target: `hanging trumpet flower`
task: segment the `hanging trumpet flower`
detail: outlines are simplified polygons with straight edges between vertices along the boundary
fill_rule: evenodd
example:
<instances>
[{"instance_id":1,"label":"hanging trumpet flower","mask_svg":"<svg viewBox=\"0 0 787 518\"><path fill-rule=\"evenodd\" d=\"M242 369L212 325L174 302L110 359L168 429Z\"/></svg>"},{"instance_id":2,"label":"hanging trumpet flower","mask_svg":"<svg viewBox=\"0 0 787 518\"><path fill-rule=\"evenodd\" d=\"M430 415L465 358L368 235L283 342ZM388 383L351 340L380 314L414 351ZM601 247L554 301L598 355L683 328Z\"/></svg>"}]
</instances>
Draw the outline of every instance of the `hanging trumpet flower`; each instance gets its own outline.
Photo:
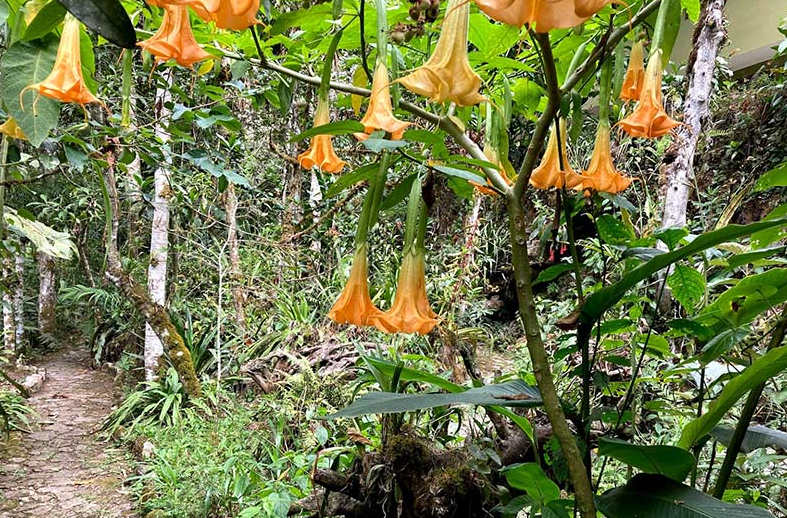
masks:
<instances>
[{"instance_id":1,"label":"hanging trumpet flower","mask_svg":"<svg viewBox=\"0 0 787 518\"><path fill-rule=\"evenodd\" d=\"M414 93L427 97L433 102L440 103L451 101L460 106L471 106L486 100L479 92L481 79L472 69L469 63L467 49L470 5L467 0L449 0L440 36L431 56L423 65L408 75L396 80Z\"/></svg>"},{"instance_id":2,"label":"hanging trumpet flower","mask_svg":"<svg viewBox=\"0 0 787 518\"><path fill-rule=\"evenodd\" d=\"M365 140L372 132L381 130L391 135L391 140L400 140L405 130L411 123L399 120L394 116L391 101L387 66L379 59L373 76L372 91L367 112L360 122L365 126L365 133L356 133L355 136L360 140Z\"/></svg>"},{"instance_id":3,"label":"hanging trumpet flower","mask_svg":"<svg viewBox=\"0 0 787 518\"><path fill-rule=\"evenodd\" d=\"M67 13L64 23L60 41L53 69L43 81L24 88L20 94L20 101L26 91L31 89L36 91L41 95L55 99L62 102L75 102L83 105L94 102L104 104L90 92L83 77L80 50L80 20Z\"/></svg>"},{"instance_id":4,"label":"hanging trumpet flower","mask_svg":"<svg viewBox=\"0 0 787 518\"><path fill-rule=\"evenodd\" d=\"M574 27L582 23L610 3L623 3L610 0L475 0L479 8L491 18L506 24L518 27L526 25L533 28L538 32L546 32L557 29Z\"/></svg>"},{"instance_id":5,"label":"hanging trumpet flower","mask_svg":"<svg viewBox=\"0 0 787 518\"><path fill-rule=\"evenodd\" d=\"M642 40L638 40L632 47L629 62L620 93L620 99L626 101L639 101L644 83L645 74L644 61L644 44Z\"/></svg>"},{"instance_id":6,"label":"hanging trumpet flower","mask_svg":"<svg viewBox=\"0 0 787 518\"><path fill-rule=\"evenodd\" d=\"M487 104L483 152L488 161L498 166L498 170L505 183L510 186L513 183L509 176L509 172L514 177L514 170L507 157L508 149L508 135L501 115L491 103ZM491 182L487 178L487 185L470 182L479 193L487 195L497 195L496 191L490 188Z\"/></svg>"},{"instance_id":7,"label":"hanging trumpet flower","mask_svg":"<svg viewBox=\"0 0 787 518\"><path fill-rule=\"evenodd\" d=\"M324 172L333 173L338 173L342 171L346 163L337 156L333 148L331 136L326 134L312 136L309 149L299 155L297 159L300 166L307 169L317 166ZM342 31L338 31L331 41L323 67L320 87L318 91L318 102L314 118L314 128L330 123L329 102L328 95L333 59L339 41L342 36Z\"/></svg>"},{"instance_id":8,"label":"hanging trumpet flower","mask_svg":"<svg viewBox=\"0 0 787 518\"><path fill-rule=\"evenodd\" d=\"M368 231L373 224L371 218L385 184L389 162L388 156L385 152L381 155L379 168L377 177L370 184L363 205L359 219L355 239L355 250L350 277L341 294L328 313L328 317L337 323L361 326L374 325L371 320L382 313L373 303L369 294L368 281L367 242Z\"/></svg>"},{"instance_id":9,"label":"hanging trumpet flower","mask_svg":"<svg viewBox=\"0 0 787 518\"><path fill-rule=\"evenodd\" d=\"M260 0L196 0L192 5L197 15L205 21L213 21L218 28L241 31L261 22L255 19L260 7Z\"/></svg>"},{"instance_id":10,"label":"hanging trumpet flower","mask_svg":"<svg viewBox=\"0 0 787 518\"><path fill-rule=\"evenodd\" d=\"M0 127L0 133L19 140L28 140L26 136L18 125L13 117L9 117Z\"/></svg>"},{"instance_id":11,"label":"hanging trumpet flower","mask_svg":"<svg viewBox=\"0 0 787 518\"><path fill-rule=\"evenodd\" d=\"M190 67L195 63L212 57L197 43L192 31L189 18L188 7L184 5L171 5L163 4L164 13L161 25L155 34L148 39L138 43L138 45L154 55L157 63L174 60L181 66Z\"/></svg>"},{"instance_id":12,"label":"hanging trumpet flower","mask_svg":"<svg viewBox=\"0 0 787 518\"><path fill-rule=\"evenodd\" d=\"M560 150L558 144L558 135L553 125L551 130L545 153L539 166L534 169L529 180L532 186L539 189L547 189L551 187L573 189L581 189L582 179L571 167L567 158L566 143L566 122L560 119Z\"/></svg>"},{"instance_id":13,"label":"hanging trumpet flower","mask_svg":"<svg viewBox=\"0 0 787 518\"><path fill-rule=\"evenodd\" d=\"M633 137L656 138L666 135L673 129L681 124L668 116L663 108L662 97L662 51L658 49L650 55L643 86L639 101L630 115L618 123L626 133Z\"/></svg>"},{"instance_id":14,"label":"hanging trumpet flower","mask_svg":"<svg viewBox=\"0 0 787 518\"><path fill-rule=\"evenodd\" d=\"M421 335L428 334L440 320L430 307L426 292L425 269L425 240L427 208L421 197L421 187L420 180L416 179L411 190L407 216L404 252L399 274L396 293L391 308L385 312L369 317L369 323L386 333L417 333Z\"/></svg>"}]
</instances>

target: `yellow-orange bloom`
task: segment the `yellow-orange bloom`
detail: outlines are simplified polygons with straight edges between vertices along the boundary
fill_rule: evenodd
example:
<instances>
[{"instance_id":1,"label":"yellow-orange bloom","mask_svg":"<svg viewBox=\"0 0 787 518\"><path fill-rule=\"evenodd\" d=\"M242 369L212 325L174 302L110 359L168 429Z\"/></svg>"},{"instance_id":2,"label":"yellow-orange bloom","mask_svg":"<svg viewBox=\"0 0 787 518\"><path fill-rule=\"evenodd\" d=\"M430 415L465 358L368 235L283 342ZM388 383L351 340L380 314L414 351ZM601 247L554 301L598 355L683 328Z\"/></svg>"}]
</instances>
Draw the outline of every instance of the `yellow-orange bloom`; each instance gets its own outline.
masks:
<instances>
[{"instance_id":1,"label":"yellow-orange bloom","mask_svg":"<svg viewBox=\"0 0 787 518\"><path fill-rule=\"evenodd\" d=\"M644 45L642 40L638 40L632 47L628 67L625 75L620 94L620 99L626 101L639 101L641 94L645 77L644 58Z\"/></svg>"},{"instance_id":2,"label":"yellow-orange bloom","mask_svg":"<svg viewBox=\"0 0 787 518\"><path fill-rule=\"evenodd\" d=\"M423 251L417 252L414 247L409 251L405 252L398 278L397 290L391 307L388 311L370 317L368 322L384 332L389 333L417 333L421 335L428 334L439 322L437 315L432 311L426 294L425 271L425 261Z\"/></svg>"},{"instance_id":3,"label":"yellow-orange bloom","mask_svg":"<svg viewBox=\"0 0 787 518\"><path fill-rule=\"evenodd\" d=\"M16 122L14 118L10 117L0 126L0 133L4 134L12 138L20 140L27 140L26 136Z\"/></svg>"},{"instance_id":4,"label":"yellow-orange bloom","mask_svg":"<svg viewBox=\"0 0 787 518\"><path fill-rule=\"evenodd\" d=\"M664 110L662 102L661 84L662 76L662 65L661 50L657 50L650 57L640 98L631 115L617 123L632 137L656 138L666 135L673 129L681 124L668 116Z\"/></svg>"},{"instance_id":5,"label":"yellow-orange bloom","mask_svg":"<svg viewBox=\"0 0 787 518\"><path fill-rule=\"evenodd\" d=\"M467 0L449 0L443 25L438 41L429 60L410 74L397 80L408 89L417 94L428 97L430 101L440 103L451 101L460 106L471 106L486 100L479 92L481 79L471 68L468 60L467 45L470 6Z\"/></svg>"},{"instance_id":6,"label":"yellow-orange bloom","mask_svg":"<svg viewBox=\"0 0 787 518\"><path fill-rule=\"evenodd\" d=\"M498 170L506 184L510 186L512 183L511 179L507 176L506 172L499 155L499 151L487 141L483 149L483 153L490 162L499 166ZM485 185L479 184L475 182L470 182L479 193L486 195L498 195L496 191ZM487 185L492 186L491 182L487 178Z\"/></svg>"},{"instance_id":7,"label":"yellow-orange bloom","mask_svg":"<svg viewBox=\"0 0 787 518\"><path fill-rule=\"evenodd\" d=\"M626 5L625 2L617 0L575 0L575 13L577 16L589 18L597 13L607 5L612 3Z\"/></svg>"},{"instance_id":8,"label":"yellow-orange bloom","mask_svg":"<svg viewBox=\"0 0 787 518\"><path fill-rule=\"evenodd\" d=\"M138 45L154 55L157 63L174 59L180 66L190 67L196 62L213 57L203 50L197 42L191 28L187 5L165 5L162 23L156 33L147 40L139 42Z\"/></svg>"},{"instance_id":9,"label":"yellow-orange bloom","mask_svg":"<svg viewBox=\"0 0 787 518\"><path fill-rule=\"evenodd\" d=\"M20 99L28 89L36 90L40 94L64 102L75 102L82 105L93 102L104 104L90 92L84 80L82 72L80 49L80 20L70 15L66 16L53 69L47 77L42 82L28 86L20 94Z\"/></svg>"},{"instance_id":10,"label":"yellow-orange bloom","mask_svg":"<svg viewBox=\"0 0 787 518\"><path fill-rule=\"evenodd\" d=\"M401 139L404 131L411 123L400 120L394 117L390 94L390 87L387 67L383 61L379 60L374 73L372 85L372 92L366 114L360 121L365 127L365 133L358 133L354 135L360 140L364 140L374 131L382 130L391 135L392 141Z\"/></svg>"},{"instance_id":11,"label":"yellow-orange bloom","mask_svg":"<svg viewBox=\"0 0 787 518\"><path fill-rule=\"evenodd\" d=\"M601 121L598 126L593 153L588 169L582 173L582 189L611 193L618 193L628 188L633 180L616 169L611 156L610 139L610 129L608 121Z\"/></svg>"},{"instance_id":12,"label":"yellow-orange bloom","mask_svg":"<svg viewBox=\"0 0 787 518\"><path fill-rule=\"evenodd\" d=\"M300 154L297 159L300 166L306 169L316 166L324 172L333 173L341 172L347 162L340 159L335 153L330 135L315 135L311 140L308 150ZM330 120L328 101L319 100L314 119L314 127L328 124Z\"/></svg>"},{"instance_id":13,"label":"yellow-orange bloom","mask_svg":"<svg viewBox=\"0 0 787 518\"><path fill-rule=\"evenodd\" d=\"M554 29L574 27L588 18L579 16L575 12L574 0L475 0L479 8L491 18L506 24L519 27L526 25L533 27L539 32L547 32Z\"/></svg>"},{"instance_id":14,"label":"yellow-orange bloom","mask_svg":"<svg viewBox=\"0 0 787 518\"><path fill-rule=\"evenodd\" d=\"M562 149L558 150L558 137L553 125L545 153L539 166L533 170L529 181L532 186L541 189L556 188L581 189L582 179L571 167L567 158L566 145L566 127L565 122L561 120L560 127L560 142ZM563 168L560 167L562 157Z\"/></svg>"},{"instance_id":15,"label":"yellow-orange bloom","mask_svg":"<svg viewBox=\"0 0 787 518\"><path fill-rule=\"evenodd\" d=\"M219 28L239 31L244 30L256 24L261 23L255 19L260 7L260 0L190 0L190 3L199 17L206 21L213 21Z\"/></svg>"},{"instance_id":16,"label":"yellow-orange bloom","mask_svg":"<svg viewBox=\"0 0 787 518\"><path fill-rule=\"evenodd\" d=\"M361 326L369 325L369 318L382 313L373 303L369 295L368 282L368 270L366 245L361 245L356 250L349 279L341 294L329 312L328 317L337 323Z\"/></svg>"}]
</instances>

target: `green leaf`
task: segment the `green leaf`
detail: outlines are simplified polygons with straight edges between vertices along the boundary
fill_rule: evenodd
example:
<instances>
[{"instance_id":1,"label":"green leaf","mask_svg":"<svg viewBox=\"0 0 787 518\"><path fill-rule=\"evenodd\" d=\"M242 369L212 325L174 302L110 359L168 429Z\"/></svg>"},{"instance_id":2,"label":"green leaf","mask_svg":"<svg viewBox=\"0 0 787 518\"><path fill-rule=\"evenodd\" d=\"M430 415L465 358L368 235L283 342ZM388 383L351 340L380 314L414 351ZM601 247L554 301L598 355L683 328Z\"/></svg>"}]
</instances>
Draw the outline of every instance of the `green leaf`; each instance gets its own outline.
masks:
<instances>
[{"instance_id":1,"label":"green leaf","mask_svg":"<svg viewBox=\"0 0 787 518\"><path fill-rule=\"evenodd\" d=\"M64 18L67 10L58 1L54 0L44 6L30 23L24 33L23 40L28 41L41 38L57 27Z\"/></svg>"},{"instance_id":2,"label":"green leaf","mask_svg":"<svg viewBox=\"0 0 787 518\"><path fill-rule=\"evenodd\" d=\"M694 456L686 450L673 446L659 445L649 446L632 444L617 439L607 438L601 438L599 442L599 448L598 452L600 456L609 456L646 473L663 475L680 482L686 477L693 467L695 462Z\"/></svg>"},{"instance_id":3,"label":"green leaf","mask_svg":"<svg viewBox=\"0 0 787 518\"><path fill-rule=\"evenodd\" d=\"M787 237L787 223L780 226L775 226L752 234L751 239L751 247L754 249L761 249L770 245L775 242ZM784 216L787 216L787 202L772 210L762 221L771 221L780 219L784 220Z\"/></svg>"},{"instance_id":4,"label":"green leaf","mask_svg":"<svg viewBox=\"0 0 787 518\"><path fill-rule=\"evenodd\" d=\"M486 406L496 406L533 407L542 405L541 397L537 389L521 380L515 380L504 383L469 389L459 393L405 394L390 392L370 392L357 399L349 406L327 417L330 420L345 417L354 417L371 414L382 414L408 412L455 404Z\"/></svg>"},{"instance_id":5,"label":"green leaf","mask_svg":"<svg viewBox=\"0 0 787 518\"><path fill-rule=\"evenodd\" d=\"M740 448L743 453L749 453L756 450L769 447L783 449L787 449L787 432L776 430L760 425L756 425L748 428ZM716 427L711 431L711 435L722 444L729 447L734 431L735 430L728 428Z\"/></svg>"},{"instance_id":6,"label":"green leaf","mask_svg":"<svg viewBox=\"0 0 787 518\"><path fill-rule=\"evenodd\" d=\"M456 177L484 185L486 185L486 181L485 177L473 173L465 170L447 166L439 165L434 165L433 168L447 175Z\"/></svg>"},{"instance_id":7,"label":"green leaf","mask_svg":"<svg viewBox=\"0 0 787 518\"><path fill-rule=\"evenodd\" d=\"M674 250L680 243L682 239L689 235L689 233L687 229L683 227L673 227L669 228L662 228L653 233L655 237L665 243L670 250Z\"/></svg>"},{"instance_id":8,"label":"green leaf","mask_svg":"<svg viewBox=\"0 0 787 518\"><path fill-rule=\"evenodd\" d=\"M400 140L390 140L382 138L377 138L371 137L361 141L362 145L374 153L379 153L385 150L391 151L403 147L407 147L410 143Z\"/></svg>"},{"instance_id":9,"label":"green leaf","mask_svg":"<svg viewBox=\"0 0 787 518\"><path fill-rule=\"evenodd\" d=\"M22 98L24 105L20 104L20 93L28 86L43 81L53 69L59 41L56 37L48 37L30 42L21 41L14 44L7 50L0 61L0 94L10 116L12 116L29 140L33 147L38 147L57 124L61 105L58 101L40 95L34 91L27 91Z\"/></svg>"},{"instance_id":10,"label":"green leaf","mask_svg":"<svg viewBox=\"0 0 787 518\"><path fill-rule=\"evenodd\" d=\"M766 173L760 177L755 186L754 191L755 192L763 191L775 187L787 187L787 163L785 163Z\"/></svg>"},{"instance_id":11,"label":"green leaf","mask_svg":"<svg viewBox=\"0 0 787 518\"><path fill-rule=\"evenodd\" d=\"M88 156L82 150L75 148L71 146L65 145L64 148L66 159L70 166L74 167L77 171L82 172L84 168L89 162Z\"/></svg>"},{"instance_id":12,"label":"green leaf","mask_svg":"<svg viewBox=\"0 0 787 518\"><path fill-rule=\"evenodd\" d=\"M780 373L787 367L787 346L782 346L771 350L756 360L740 374L727 382L718 397L712 401L705 414L687 424L683 429L678 446L688 450L712 430L730 409L747 393L754 388Z\"/></svg>"},{"instance_id":13,"label":"green leaf","mask_svg":"<svg viewBox=\"0 0 787 518\"><path fill-rule=\"evenodd\" d=\"M376 161L372 163L367 164L349 173L343 174L337 178L331 186L327 190L325 195L326 199L334 197L342 192L351 186L363 181L366 181L373 177L375 172L379 169L379 165Z\"/></svg>"},{"instance_id":14,"label":"green leaf","mask_svg":"<svg viewBox=\"0 0 787 518\"><path fill-rule=\"evenodd\" d=\"M688 313L692 313L704 296L706 287L706 283L704 275L694 268L679 264L675 267L674 271L667 279L667 285L672 291L674 298L685 308Z\"/></svg>"},{"instance_id":15,"label":"green leaf","mask_svg":"<svg viewBox=\"0 0 787 518\"><path fill-rule=\"evenodd\" d=\"M725 330L715 336L704 346L698 360L703 364L706 365L728 352L750 334L751 330L747 328L739 328Z\"/></svg>"},{"instance_id":16,"label":"green leaf","mask_svg":"<svg viewBox=\"0 0 787 518\"><path fill-rule=\"evenodd\" d=\"M359 122L354 120L342 120L315 127L305 131L291 138L288 142L296 142L318 135L335 135L342 134L363 133L365 129L363 125Z\"/></svg>"},{"instance_id":17,"label":"green leaf","mask_svg":"<svg viewBox=\"0 0 787 518\"><path fill-rule=\"evenodd\" d=\"M737 329L752 321L763 312L787 300L787 268L778 268L769 270L759 275L747 276L723 293L711 304L705 308L695 320L717 334L726 329Z\"/></svg>"},{"instance_id":18,"label":"green leaf","mask_svg":"<svg viewBox=\"0 0 787 518\"><path fill-rule=\"evenodd\" d=\"M549 479L540 466L534 463L526 463L522 464L516 464L505 468L502 472L510 486L517 490L524 491L540 508L546 505L547 503L560 498L560 490L556 483Z\"/></svg>"},{"instance_id":19,"label":"green leaf","mask_svg":"<svg viewBox=\"0 0 787 518\"><path fill-rule=\"evenodd\" d=\"M37 249L51 256L69 260L76 252L76 248L68 233L57 231L38 221L33 220L20 216L15 209L5 206L3 214L9 229L15 233L30 240Z\"/></svg>"},{"instance_id":20,"label":"green leaf","mask_svg":"<svg viewBox=\"0 0 787 518\"><path fill-rule=\"evenodd\" d=\"M136 33L128 15L119 0L58 0L67 10L89 28L111 42L121 47L131 49L135 48L136 42Z\"/></svg>"},{"instance_id":21,"label":"green leaf","mask_svg":"<svg viewBox=\"0 0 787 518\"><path fill-rule=\"evenodd\" d=\"M753 506L728 504L690 487L660 475L640 474L630 480L626 486L612 489L597 498L598 509L609 518L774 518L772 514L761 508Z\"/></svg>"},{"instance_id":22,"label":"green leaf","mask_svg":"<svg viewBox=\"0 0 787 518\"><path fill-rule=\"evenodd\" d=\"M757 251L744 253L733 256L727 261L728 269L733 269L745 265L755 263L776 254L780 254L784 257L784 252L787 251L787 246L779 246Z\"/></svg>"},{"instance_id":23,"label":"green leaf","mask_svg":"<svg viewBox=\"0 0 787 518\"><path fill-rule=\"evenodd\" d=\"M392 189L384 199L379 210L386 211L396 206L408 196L413 182L419 176L416 174L412 174L401 181Z\"/></svg>"},{"instance_id":24,"label":"green leaf","mask_svg":"<svg viewBox=\"0 0 787 518\"><path fill-rule=\"evenodd\" d=\"M564 273L570 271L574 268L574 263L562 263L560 264L554 265L546 269L539 273L536 279L533 284L537 284L550 281L555 279Z\"/></svg>"},{"instance_id":25,"label":"green leaf","mask_svg":"<svg viewBox=\"0 0 787 518\"><path fill-rule=\"evenodd\" d=\"M609 215L602 215L597 218L596 223L599 234L602 240L609 244L616 245L623 245L637 238L632 228L613 216Z\"/></svg>"},{"instance_id":26,"label":"green leaf","mask_svg":"<svg viewBox=\"0 0 787 518\"><path fill-rule=\"evenodd\" d=\"M617 304L628 291L639 283L672 264L707 249L728 241L736 240L742 237L780 225L787 225L787 218L758 222L743 226L739 225L731 225L699 236L692 242L676 250L655 257L646 263L623 276L621 280L592 294L585 302L580 315L580 332L589 333L593 326L603 314L607 310Z\"/></svg>"},{"instance_id":27,"label":"green leaf","mask_svg":"<svg viewBox=\"0 0 787 518\"><path fill-rule=\"evenodd\" d=\"M695 24L699 21L700 7L700 0L681 0L681 4L683 8L686 12L690 21Z\"/></svg>"}]
</instances>

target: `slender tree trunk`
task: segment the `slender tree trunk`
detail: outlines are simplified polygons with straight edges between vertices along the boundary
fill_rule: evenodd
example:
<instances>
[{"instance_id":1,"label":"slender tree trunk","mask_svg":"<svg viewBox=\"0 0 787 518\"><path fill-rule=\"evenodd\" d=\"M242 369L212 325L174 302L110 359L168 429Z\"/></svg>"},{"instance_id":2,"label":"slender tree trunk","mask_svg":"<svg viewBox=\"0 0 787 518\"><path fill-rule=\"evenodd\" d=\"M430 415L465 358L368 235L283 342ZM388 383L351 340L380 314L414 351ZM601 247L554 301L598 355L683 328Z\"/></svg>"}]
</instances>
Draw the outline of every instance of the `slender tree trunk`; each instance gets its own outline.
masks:
<instances>
[{"instance_id":1,"label":"slender tree trunk","mask_svg":"<svg viewBox=\"0 0 787 518\"><path fill-rule=\"evenodd\" d=\"M114 169L114 155L110 150L107 161L109 166L104 169L103 178L108 198L111 222L106 235L107 259L106 277L110 282L114 283L144 317L159 339L167 353L184 386L184 390L189 397L197 398L201 396L201 385L195 373L190 353L171 321L168 313L164 306L155 302L142 285L132 276L122 268L118 249L117 236L119 225L119 205Z\"/></svg>"},{"instance_id":2,"label":"slender tree trunk","mask_svg":"<svg viewBox=\"0 0 787 518\"><path fill-rule=\"evenodd\" d=\"M240 264L238 230L237 218L238 200L234 184L230 183L224 193L224 202L228 228L227 241L229 256L229 262L228 273L231 281L233 301L235 310L235 319L240 335L245 338L246 334L246 320L245 313L246 295L243 284L243 277Z\"/></svg>"},{"instance_id":3,"label":"slender tree trunk","mask_svg":"<svg viewBox=\"0 0 787 518\"><path fill-rule=\"evenodd\" d=\"M666 186L662 222L663 227L684 227L687 221L686 211L694 180L693 164L697 145L702 129L703 123L709 114L714 72L720 48L726 37L725 20L723 12L726 0L703 0L700 18L693 35L693 47L689 60L687 71L688 84L684 112L684 125L680 127L674 142L665 155L666 159L662 171L666 178ZM671 293L664 289L660 305L663 310L668 310L671 304Z\"/></svg>"},{"instance_id":4,"label":"slender tree trunk","mask_svg":"<svg viewBox=\"0 0 787 518\"><path fill-rule=\"evenodd\" d=\"M169 206L171 194L169 164L167 160L155 170L154 177L155 191L153 201L153 218L151 228L150 253L147 284L148 292L153 303L162 306L166 306L167 265L169 238L170 210ZM146 380L152 380L156 379L160 359L164 350L162 342L148 321L145 330L144 361ZM171 114L165 105L170 99L169 89L159 89L156 94L156 111L158 120L155 130L157 136L165 143L169 140L169 134L165 128L166 122ZM168 81L171 85L171 74Z\"/></svg>"},{"instance_id":5,"label":"slender tree trunk","mask_svg":"<svg viewBox=\"0 0 787 518\"><path fill-rule=\"evenodd\" d=\"M24 337L24 272L25 258L23 254L24 248L15 254L15 279L13 303L15 318L15 343L18 350L23 345Z\"/></svg>"},{"instance_id":6,"label":"slender tree trunk","mask_svg":"<svg viewBox=\"0 0 787 518\"><path fill-rule=\"evenodd\" d=\"M38 330L41 335L54 335L56 324L56 306L57 300L55 270L55 258L42 252L38 252L39 280L38 311Z\"/></svg>"},{"instance_id":7,"label":"slender tree trunk","mask_svg":"<svg viewBox=\"0 0 787 518\"><path fill-rule=\"evenodd\" d=\"M5 288L2 299L3 311L3 332L5 349L13 352L16 348L16 331L14 310L12 293L15 286L14 271L14 257L9 255L3 258L2 265L2 271Z\"/></svg>"}]
</instances>

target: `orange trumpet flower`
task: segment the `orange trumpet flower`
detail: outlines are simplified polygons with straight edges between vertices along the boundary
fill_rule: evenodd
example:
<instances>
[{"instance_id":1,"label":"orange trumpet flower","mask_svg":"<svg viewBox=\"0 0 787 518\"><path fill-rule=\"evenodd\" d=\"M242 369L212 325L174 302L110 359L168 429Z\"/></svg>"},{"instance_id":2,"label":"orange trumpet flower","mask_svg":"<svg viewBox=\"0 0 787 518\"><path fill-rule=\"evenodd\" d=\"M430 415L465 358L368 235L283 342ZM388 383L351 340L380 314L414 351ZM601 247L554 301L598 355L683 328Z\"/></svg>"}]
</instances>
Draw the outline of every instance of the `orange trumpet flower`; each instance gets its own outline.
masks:
<instances>
[{"instance_id":1,"label":"orange trumpet flower","mask_svg":"<svg viewBox=\"0 0 787 518\"><path fill-rule=\"evenodd\" d=\"M429 60L410 74L397 80L408 89L417 94L428 97L431 102L443 103L448 100L460 106L472 106L487 99L478 93L482 80L472 69L468 61L467 44L470 6L467 0L449 0L443 25L438 41Z\"/></svg>"},{"instance_id":2,"label":"orange trumpet flower","mask_svg":"<svg viewBox=\"0 0 787 518\"><path fill-rule=\"evenodd\" d=\"M359 326L369 325L371 318L382 313L373 303L369 295L368 279L367 249L365 243L356 249L349 279L341 294L329 312L328 317L338 324L351 324Z\"/></svg>"},{"instance_id":3,"label":"orange trumpet flower","mask_svg":"<svg viewBox=\"0 0 787 518\"><path fill-rule=\"evenodd\" d=\"M578 16L588 18L594 15L606 6L613 3L626 6L625 2L618 0L575 0L575 14Z\"/></svg>"},{"instance_id":4,"label":"orange trumpet flower","mask_svg":"<svg viewBox=\"0 0 787 518\"><path fill-rule=\"evenodd\" d=\"M487 142L484 146L483 152L489 162L499 165L498 170L506 184L510 186L512 182L508 176L504 167L498 151L494 146ZM470 182L479 193L486 195L497 195L498 193L488 186L491 186L491 182L487 179L487 185L483 185L475 182Z\"/></svg>"},{"instance_id":5,"label":"orange trumpet flower","mask_svg":"<svg viewBox=\"0 0 787 518\"><path fill-rule=\"evenodd\" d=\"M409 251L405 252L398 278L397 290L391 307L388 311L369 317L369 323L386 333L417 333L421 335L427 334L439 323L439 318L431 309L426 292L424 250L414 246Z\"/></svg>"},{"instance_id":6,"label":"orange trumpet flower","mask_svg":"<svg viewBox=\"0 0 787 518\"><path fill-rule=\"evenodd\" d=\"M626 101L639 101L641 94L645 77L644 58L644 44L642 40L638 40L632 47L628 67L625 75L620 94L620 99Z\"/></svg>"},{"instance_id":7,"label":"orange trumpet flower","mask_svg":"<svg viewBox=\"0 0 787 518\"><path fill-rule=\"evenodd\" d=\"M657 50L650 57L640 98L632 113L618 123L626 133L633 137L656 138L666 135L673 129L682 124L668 117L663 107L661 87L662 73L662 65L661 50Z\"/></svg>"},{"instance_id":8,"label":"orange trumpet flower","mask_svg":"<svg viewBox=\"0 0 787 518\"><path fill-rule=\"evenodd\" d=\"M491 18L506 24L518 27L525 25L532 27L539 32L547 32L553 29L573 27L583 22L587 17L578 16L575 12L574 0L475 0L479 8Z\"/></svg>"},{"instance_id":9,"label":"orange trumpet flower","mask_svg":"<svg viewBox=\"0 0 787 518\"><path fill-rule=\"evenodd\" d=\"M194 63L213 57L202 49L197 42L192 32L189 17L187 5L165 5L162 23L157 32L147 40L138 43L138 45L154 55L157 63L174 59L180 66L191 67Z\"/></svg>"},{"instance_id":10,"label":"orange trumpet flower","mask_svg":"<svg viewBox=\"0 0 787 518\"><path fill-rule=\"evenodd\" d=\"M30 89L35 90L41 95L55 99L62 102L75 102L82 105L93 102L105 104L92 94L85 83L82 71L80 48L80 21L70 14L66 16L53 69L43 81L24 88L20 94L20 101L25 92Z\"/></svg>"},{"instance_id":11,"label":"orange trumpet flower","mask_svg":"<svg viewBox=\"0 0 787 518\"><path fill-rule=\"evenodd\" d=\"M623 191L629 187L633 180L616 169L611 156L610 139L610 129L608 121L601 121L598 126L593 153L588 169L581 173L583 180L581 186L585 189L616 194Z\"/></svg>"},{"instance_id":12,"label":"orange trumpet flower","mask_svg":"<svg viewBox=\"0 0 787 518\"><path fill-rule=\"evenodd\" d=\"M20 140L28 140L26 136L18 125L14 118L10 117L0 126L0 133L4 134L12 138Z\"/></svg>"},{"instance_id":13,"label":"orange trumpet flower","mask_svg":"<svg viewBox=\"0 0 787 518\"><path fill-rule=\"evenodd\" d=\"M382 130L391 135L391 140L401 140L404 131L411 123L399 120L394 116L391 102L389 81L387 68L383 60L379 60L373 76L372 91L367 112L360 122L365 126L365 133L356 133L355 137L361 140L368 138L368 134L378 130Z\"/></svg>"},{"instance_id":14,"label":"orange trumpet flower","mask_svg":"<svg viewBox=\"0 0 787 518\"><path fill-rule=\"evenodd\" d=\"M206 21L213 21L219 28L239 31L244 30L256 24L261 23L255 19L260 7L260 0L185 0L192 6L199 17Z\"/></svg>"},{"instance_id":15,"label":"orange trumpet flower","mask_svg":"<svg viewBox=\"0 0 787 518\"><path fill-rule=\"evenodd\" d=\"M558 188L581 189L582 179L571 167L567 158L566 145L566 127L565 122L560 120L560 142L562 149L558 150L558 137L553 125L545 153L539 166L533 170L529 181L532 186L539 189ZM561 170L561 156L563 166Z\"/></svg>"},{"instance_id":16,"label":"orange trumpet flower","mask_svg":"<svg viewBox=\"0 0 787 518\"><path fill-rule=\"evenodd\" d=\"M324 172L331 173L340 173L347 163L336 155L332 145L331 136L323 134L312 137L308 150L298 156L297 159L300 166L306 169L316 166ZM330 123L329 107L327 100L319 99L314 119L314 128L323 125Z\"/></svg>"}]
</instances>

